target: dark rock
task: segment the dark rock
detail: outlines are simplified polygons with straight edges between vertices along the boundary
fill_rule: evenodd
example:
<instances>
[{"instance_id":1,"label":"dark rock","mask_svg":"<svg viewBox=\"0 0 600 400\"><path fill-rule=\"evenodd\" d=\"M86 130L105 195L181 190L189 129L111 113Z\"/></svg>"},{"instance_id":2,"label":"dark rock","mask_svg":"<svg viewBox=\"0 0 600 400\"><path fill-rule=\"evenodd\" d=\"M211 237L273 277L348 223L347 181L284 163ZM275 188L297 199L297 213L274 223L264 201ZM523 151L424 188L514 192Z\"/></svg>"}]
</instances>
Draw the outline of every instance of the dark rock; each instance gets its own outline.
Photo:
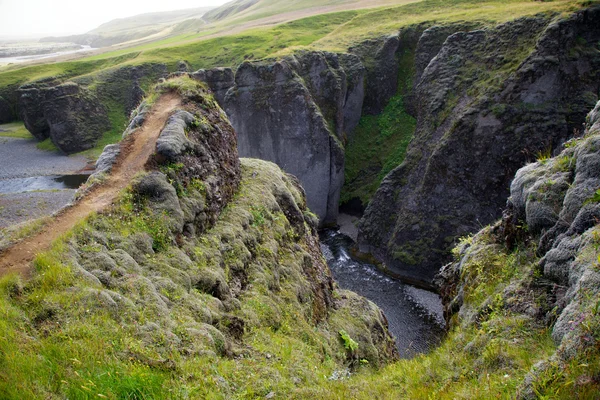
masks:
<instances>
[{"instance_id":1,"label":"dark rock","mask_svg":"<svg viewBox=\"0 0 600 400\"><path fill-rule=\"evenodd\" d=\"M170 184L165 175L159 172L153 172L144 176L132 185L135 192L143 199L148 199L148 203L157 216L157 218L163 217L168 219L170 223L170 228L174 231L181 232L184 224L184 215L181 209L175 188Z\"/></svg>"},{"instance_id":2,"label":"dark rock","mask_svg":"<svg viewBox=\"0 0 600 400\"><path fill-rule=\"evenodd\" d=\"M23 121L26 128L37 140L43 140L49 137L50 128L44 114L43 104L45 99L45 95L41 88L30 86L19 88L19 102L20 116Z\"/></svg>"},{"instance_id":3,"label":"dark rock","mask_svg":"<svg viewBox=\"0 0 600 400\"><path fill-rule=\"evenodd\" d=\"M237 147L236 134L222 111L212 97L203 89L198 89L197 93L189 93L189 98L184 99L184 108L174 112L167 122L157 141L157 152L153 162L166 166L168 180L174 183L178 193L187 193L180 200L178 204L182 214L182 225L178 227L178 232L184 232L188 235L201 233L214 224L221 210L233 196L239 183L241 174Z\"/></svg>"},{"instance_id":4,"label":"dark rock","mask_svg":"<svg viewBox=\"0 0 600 400\"><path fill-rule=\"evenodd\" d=\"M132 87L127 99L126 108L126 113L130 113L139 106L143 99L145 95L144 91L139 85L139 81L135 80Z\"/></svg>"},{"instance_id":5,"label":"dark rock","mask_svg":"<svg viewBox=\"0 0 600 400\"><path fill-rule=\"evenodd\" d=\"M363 108L363 113L373 115L381 113L388 101L396 92L398 84L398 62L397 53L400 42L398 36L391 36L380 41L372 41L372 43L364 43L368 53L370 47L375 47L376 51L373 63L374 67L368 69L366 81L367 83Z\"/></svg>"},{"instance_id":6,"label":"dark rock","mask_svg":"<svg viewBox=\"0 0 600 400\"><path fill-rule=\"evenodd\" d=\"M352 133L360 121L365 93L365 83L364 85L366 71L365 67L357 56L349 54L342 54L338 56L340 64L346 75L346 82L347 86L346 95L343 108L343 124L344 132L349 139Z\"/></svg>"},{"instance_id":7,"label":"dark rock","mask_svg":"<svg viewBox=\"0 0 600 400\"><path fill-rule=\"evenodd\" d=\"M13 121L15 118L15 116L12 109L10 105L4 98L0 96L0 124L1 124Z\"/></svg>"},{"instance_id":8,"label":"dark rock","mask_svg":"<svg viewBox=\"0 0 600 400\"><path fill-rule=\"evenodd\" d=\"M186 72L190 71L190 66L186 61L182 60L180 60L177 64L177 71L182 72Z\"/></svg>"},{"instance_id":9,"label":"dark rock","mask_svg":"<svg viewBox=\"0 0 600 400\"><path fill-rule=\"evenodd\" d=\"M120 153L120 144L112 144L106 146L97 161L96 160L94 175L104 173L110 172L117 158Z\"/></svg>"},{"instance_id":10,"label":"dark rock","mask_svg":"<svg viewBox=\"0 0 600 400\"><path fill-rule=\"evenodd\" d=\"M301 78L295 73L289 62L285 60L268 65L245 63L240 66L236 73L236 85L226 95L224 107L238 135L238 147L240 156L258 158L275 162L287 172L296 175L302 183L306 191L310 209L320 217L322 223L334 222L337 216L337 203L343 178L343 159L340 148L324 117ZM337 191L338 197L330 199L329 195L335 196ZM336 204L336 207L330 208L330 204Z\"/></svg>"},{"instance_id":11,"label":"dark rock","mask_svg":"<svg viewBox=\"0 0 600 400\"><path fill-rule=\"evenodd\" d=\"M235 79L233 70L230 68L216 68L208 70L199 70L189 75L193 78L206 83L214 94L215 98L220 104L224 104L224 99L228 90L235 85Z\"/></svg>"},{"instance_id":12,"label":"dark rock","mask_svg":"<svg viewBox=\"0 0 600 400\"><path fill-rule=\"evenodd\" d=\"M343 181L344 155L342 143L359 122L364 93L364 67L357 56L348 54L339 55L331 53L301 51L276 63L243 63L235 74L227 68L197 71L189 76L206 83L213 91L218 102L222 105L238 134L238 145L240 156L258 158L275 162L286 171L297 176L306 190L309 206L320 218L322 224L334 223L336 219L340 192Z\"/></svg>"},{"instance_id":13,"label":"dark rock","mask_svg":"<svg viewBox=\"0 0 600 400\"><path fill-rule=\"evenodd\" d=\"M194 116L186 111L180 110L170 116L157 141L157 152L168 160L175 160L177 157L182 155L193 146L192 142L186 137L186 130L194 121Z\"/></svg>"},{"instance_id":14,"label":"dark rock","mask_svg":"<svg viewBox=\"0 0 600 400\"><path fill-rule=\"evenodd\" d=\"M44 114L50 130L49 135L53 143L62 151L68 154L88 149L94 146L97 141L110 127L106 109L92 93L76 84L68 82L45 90L43 106Z\"/></svg>"},{"instance_id":15,"label":"dark rock","mask_svg":"<svg viewBox=\"0 0 600 400\"><path fill-rule=\"evenodd\" d=\"M22 118L27 129L40 141L50 137L53 143L62 151L68 154L91 148L97 140L110 126L106 110L92 93L73 82L69 82L55 86L42 83L24 86L19 89L19 104Z\"/></svg>"},{"instance_id":16,"label":"dark rock","mask_svg":"<svg viewBox=\"0 0 600 400\"><path fill-rule=\"evenodd\" d=\"M456 237L472 232L500 217L504 199L508 194L509 182L515 171L535 154L550 148L556 148L581 127L587 112L597 102L597 88L600 54L590 50L600 38L600 9L591 9L551 24L543 17L523 19L501 25L493 29L452 34L423 72L416 89L417 128L403 164L387 175L366 211L360 225L359 242L362 251L370 251L398 274L427 282L449 258L449 249ZM554 224L557 202L537 204L538 217L531 215L535 230L545 229ZM515 72L504 80L494 81L496 74L509 63L514 63ZM554 194L557 199L564 191L567 180L560 181ZM516 48L529 49L518 54L513 53ZM520 64L515 64L515 56L523 60Z\"/></svg>"}]
</instances>

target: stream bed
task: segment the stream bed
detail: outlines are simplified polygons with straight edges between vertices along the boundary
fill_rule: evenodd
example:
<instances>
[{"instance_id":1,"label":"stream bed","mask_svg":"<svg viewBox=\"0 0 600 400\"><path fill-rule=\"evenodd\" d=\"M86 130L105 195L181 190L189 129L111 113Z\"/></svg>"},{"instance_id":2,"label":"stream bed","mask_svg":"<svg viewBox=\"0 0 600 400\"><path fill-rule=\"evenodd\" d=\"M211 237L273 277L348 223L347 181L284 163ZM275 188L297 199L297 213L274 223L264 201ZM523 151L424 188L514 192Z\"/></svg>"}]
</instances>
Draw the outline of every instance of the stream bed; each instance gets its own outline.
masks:
<instances>
[{"instance_id":1,"label":"stream bed","mask_svg":"<svg viewBox=\"0 0 600 400\"><path fill-rule=\"evenodd\" d=\"M445 325L441 300L437 294L402 283L385 275L373 265L352 258L349 249L355 244L351 238L336 230L325 230L320 233L321 247L333 276L341 288L351 290L371 300L383 310L389 324L389 329L395 337L400 356L404 358L409 358L419 353L426 352L439 343L444 332Z\"/></svg>"}]
</instances>

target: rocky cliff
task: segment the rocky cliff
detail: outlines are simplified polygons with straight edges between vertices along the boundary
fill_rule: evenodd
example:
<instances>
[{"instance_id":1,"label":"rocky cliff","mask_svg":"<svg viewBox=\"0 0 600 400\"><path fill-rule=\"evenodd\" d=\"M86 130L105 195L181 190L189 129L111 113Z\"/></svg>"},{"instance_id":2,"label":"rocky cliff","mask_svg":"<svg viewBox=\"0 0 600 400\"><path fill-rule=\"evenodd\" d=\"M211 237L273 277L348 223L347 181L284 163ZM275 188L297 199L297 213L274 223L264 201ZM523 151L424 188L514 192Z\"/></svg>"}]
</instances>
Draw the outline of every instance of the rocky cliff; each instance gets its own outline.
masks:
<instances>
[{"instance_id":1,"label":"rocky cliff","mask_svg":"<svg viewBox=\"0 0 600 400\"><path fill-rule=\"evenodd\" d=\"M146 64L141 66L110 69L95 74L76 78L72 81L65 82L57 78L49 78L19 87L15 94L18 100L17 108L26 127L36 139L41 140L49 138L55 146L65 153L69 154L82 151L94 147L100 138L110 130L119 131L130 112L138 105L144 95L142 86L146 87L168 74L166 66L162 64Z\"/></svg>"},{"instance_id":2,"label":"rocky cliff","mask_svg":"<svg viewBox=\"0 0 600 400\"><path fill-rule=\"evenodd\" d=\"M482 325L501 315L520 320L524 331L533 332L539 326L549 326L555 348L535 364L520 384L517 392L520 399L534 399L546 394L557 393L556 387L571 379L575 381L568 393L561 393L571 398L593 398L597 396L597 368L600 318L598 312L600 301L600 275L598 271L598 260L600 201L600 101L593 112L589 114L584 135L565 143L565 149L556 157L538 161L520 169L510 187L510 196L502 220L464 241L455 253L456 261L444 267L439 278L448 319L464 327L475 324ZM488 332L485 342L471 344L469 351L477 352L497 340L495 332ZM480 290L485 284L487 291Z\"/></svg>"},{"instance_id":3,"label":"rocky cliff","mask_svg":"<svg viewBox=\"0 0 600 400\"><path fill-rule=\"evenodd\" d=\"M420 41L422 51L417 50L417 81L412 100L417 119L417 126L403 163L387 175L367 209L360 225L359 239L361 250L373 253L395 273L415 281L428 282L449 256L449 249L457 237L473 231L499 217L514 172L528 160L549 153L579 130L587 112L598 99L598 75L600 60L597 45L600 35L600 10L596 8L576 13L568 18L553 18L546 16L516 20L491 29L455 33L448 37L438 51L436 46L425 46L430 30L423 34ZM436 50L435 55L421 73L421 68ZM448 32L441 29L441 37Z\"/></svg>"},{"instance_id":4,"label":"rocky cliff","mask_svg":"<svg viewBox=\"0 0 600 400\"><path fill-rule=\"evenodd\" d=\"M110 126L106 109L91 92L73 82L68 82L55 86L45 87L36 85L24 86L19 89L19 106L25 126L39 141L49 137L58 148L68 154L91 148L101 136Z\"/></svg>"},{"instance_id":5,"label":"rocky cliff","mask_svg":"<svg viewBox=\"0 0 600 400\"><path fill-rule=\"evenodd\" d=\"M14 114L12 108L8 102L3 98L0 95L0 123L5 123L10 122L15 119Z\"/></svg>"},{"instance_id":6,"label":"rocky cliff","mask_svg":"<svg viewBox=\"0 0 600 400\"><path fill-rule=\"evenodd\" d=\"M183 106L171 115L157 141L156 154L147 164L149 171L141 173L113 207L88 219L36 261L40 271L32 281L23 284L16 276L1 279L2 306L15 311L6 317L7 340L0 343L2 353L23 363L43 352L48 363L36 370L35 383L2 360L6 380L0 380L0 392L8 399L24 393L34 397L70 397L90 391L94 396L168 398L177 393L187 393L194 397L218 396L228 398L251 396L272 397L271 392L288 397L308 382L327 381L327 377L367 363L379 365L398 357L383 314L374 304L353 293L337 289L320 250L314 216L308 211L305 194L297 179L270 162L238 158L236 136L223 111L200 84L183 77L160 84L158 91L176 91L184 97ZM63 379L58 386L49 383L57 373ZM60 353L44 350L60 347ZM21 335L23 325L28 334Z\"/></svg>"},{"instance_id":7,"label":"rocky cliff","mask_svg":"<svg viewBox=\"0 0 600 400\"><path fill-rule=\"evenodd\" d=\"M223 69L195 72L192 76L208 83L226 112L238 134L238 148L241 156L258 158L275 162L287 172L297 176L306 191L310 209L318 215L322 224L336 223L340 191L343 183L344 156L343 143L347 134L353 130L360 118L364 91L364 68L357 56L315 52L300 52L276 62L266 63L243 63L234 74L231 70Z\"/></svg>"}]
</instances>

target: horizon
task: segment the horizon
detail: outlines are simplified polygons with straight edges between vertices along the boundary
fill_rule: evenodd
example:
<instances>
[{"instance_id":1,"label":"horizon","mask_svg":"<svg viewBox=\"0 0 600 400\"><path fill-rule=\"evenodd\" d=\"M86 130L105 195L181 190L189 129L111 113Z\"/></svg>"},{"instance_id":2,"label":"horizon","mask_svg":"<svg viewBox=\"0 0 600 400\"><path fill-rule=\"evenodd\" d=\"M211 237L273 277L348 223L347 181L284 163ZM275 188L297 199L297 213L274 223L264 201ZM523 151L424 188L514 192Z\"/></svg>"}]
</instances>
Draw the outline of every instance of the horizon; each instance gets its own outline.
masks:
<instances>
[{"instance_id":1,"label":"horizon","mask_svg":"<svg viewBox=\"0 0 600 400\"><path fill-rule=\"evenodd\" d=\"M40 0L19 1L15 0L0 0L0 41L35 40L49 36L62 36L83 34L113 20L132 17L137 15L158 12L165 12L207 7L217 7L224 4L229 0L184 0L177 2L178 6L174 8L158 0L132 0L125 2L114 0L106 0L100 3L82 5L75 0L57 0L51 3ZM27 15L26 21L22 19L20 15Z\"/></svg>"}]
</instances>

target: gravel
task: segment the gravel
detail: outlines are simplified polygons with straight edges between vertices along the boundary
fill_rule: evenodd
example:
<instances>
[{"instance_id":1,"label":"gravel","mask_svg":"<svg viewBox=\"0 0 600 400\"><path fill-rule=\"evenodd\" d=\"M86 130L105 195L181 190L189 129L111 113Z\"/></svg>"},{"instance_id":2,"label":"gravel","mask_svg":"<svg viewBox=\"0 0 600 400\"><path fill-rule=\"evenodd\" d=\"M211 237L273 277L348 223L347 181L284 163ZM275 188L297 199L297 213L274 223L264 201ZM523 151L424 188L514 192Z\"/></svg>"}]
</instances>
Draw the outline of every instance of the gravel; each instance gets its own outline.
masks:
<instances>
[{"instance_id":1,"label":"gravel","mask_svg":"<svg viewBox=\"0 0 600 400\"><path fill-rule=\"evenodd\" d=\"M35 140L31 139L9 138L0 137L0 180L53 175L68 175L76 173L86 167L88 163L86 158L82 156L66 156L58 152L45 151L37 149ZM54 213L73 201L76 191L72 189L48 190L9 194L0 194L0 228L4 228L30 220L50 215Z\"/></svg>"},{"instance_id":2,"label":"gravel","mask_svg":"<svg viewBox=\"0 0 600 400\"><path fill-rule=\"evenodd\" d=\"M29 177L47 175L57 175L72 174L86 167L87 165L87 159L82 156L67 156L57 152L44 151L37 149L35 139L7 138L0 138L0 179Z\"/></svg>"},{"instance_id":3,"label":"gravel","mask_svg":"<svg viewBox=\"0 0 600 400\"><path fill-rule=\"evenodd\" d=\"M54 213L73 201L76 190L70 189L66 190L29 192L14 194L4 194L0 195L0 228L4 228L30 220L50 215Z\"/></svg>"}]
</instances>

